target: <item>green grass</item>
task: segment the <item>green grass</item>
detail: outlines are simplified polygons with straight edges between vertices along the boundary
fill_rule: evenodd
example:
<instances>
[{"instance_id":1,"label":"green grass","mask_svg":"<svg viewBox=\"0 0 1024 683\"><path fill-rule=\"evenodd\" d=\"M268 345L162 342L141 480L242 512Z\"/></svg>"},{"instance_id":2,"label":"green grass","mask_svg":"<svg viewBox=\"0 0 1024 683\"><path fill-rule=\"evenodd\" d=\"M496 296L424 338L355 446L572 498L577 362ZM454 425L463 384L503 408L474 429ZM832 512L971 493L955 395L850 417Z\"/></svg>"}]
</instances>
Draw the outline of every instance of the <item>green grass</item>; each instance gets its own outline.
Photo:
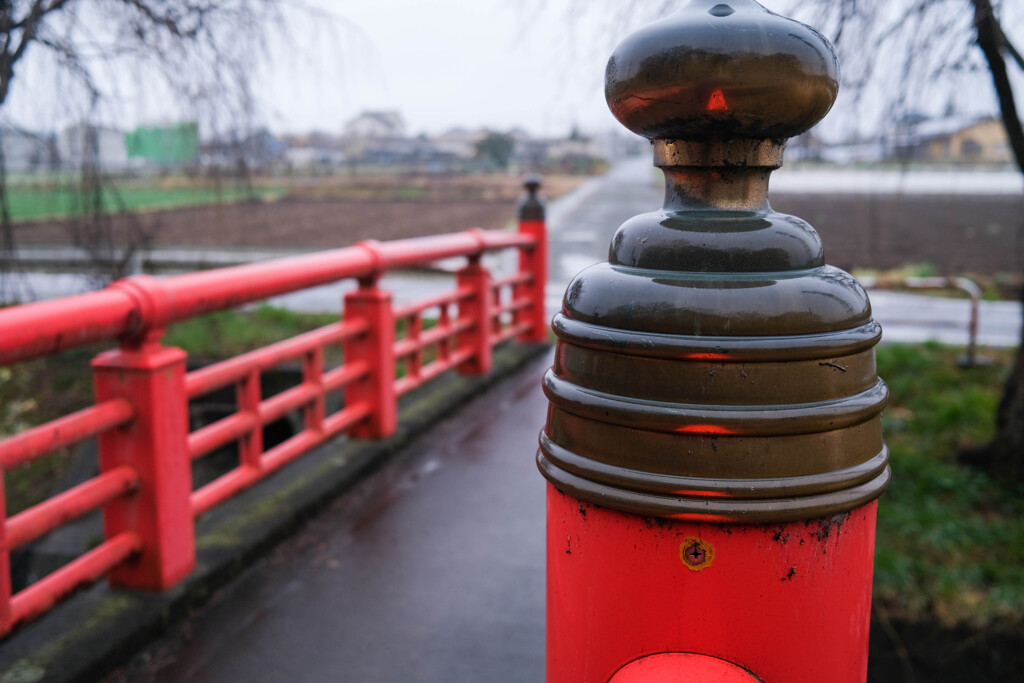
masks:
<instances>
[{"instance_id":1,"label":"green grass","mask_svg":"<svg viewBox=\"0 0 1024 683\"><path fill-rule=\"evenodd\" d=\"M74 349L60 354L0 368L0 439L86 407L93 402L90 359L111 343ZM164 345L183 347L192 357L209 359L230 357L337 321L340 316L325 314L301 314L268 306L262 306L251 310L219 312L172 326L164 337ZM68 466L69 451L61 451L43 457L3 474L7 515L15 514L49 497ZM328 363L340 357L340 349L324 355Z\"/></svg>"},{"instance_id":2,"label":"green grass","mask_svg":"<svg viewBox=\"0 0 1024 683\"><path fill-rule=\"evenodd\" d=\"M252 309L243 311L230 310L214 313L173 325L168 330L163 339L164 345L183 348L193 357L210 359L230 357L339 321L340 314L305 314L266 305L262 305Z\"/></svg>"},{"instance_id":3,"label":"green grass","mask_svg":"<svg viewBox=\"0 0 1024 683\"><path fill-rule=\"evenodd\" d=\"M7 367L0 367L0 439L87 407L93 400L89 359L112 344L85 347ZM170 326L163 339L163 345L184 348L192 358L211 361L235 356L338 321L341 314L305 314L265 305L250 309L217 312ZM35 460L4 474L7 514L14 514L51 496L53 487L67 469L69 452L58 452ZM341 361L341 344L325 348L324 362L329 368ZM404 321L400 321L395 331L400 339L405 331ZM428 349L424 354L425 363L431 361L437 354ZM423 330L430 329L437 321L423 320ZM398 375L404 375L404 367L400 365Z\"/></svg>"},{"instance_id":4,"label":"green grass","mask_svg":"<svg viewBox=\"0 0 1024 683\"><path fill-rule=\"evenodd\" d=\"M89 360L102 348L90 346L5 367L0 367L0 439L87 407L93 402L93 398ZM70 450L66 449L37 459L3 474L7 514L12 515L48 497L67 469Z\"/></svg>"},{"instance_id":5,"label":"green grass","mask_svg":"<svg viewBox=\"0 0 1024 683\"><path fill-rule=\"evenodd\" d=\"M176 208L220 202L231 202L245 199L250 196L248 190L242 187L215 188L211 187L181 187L165 188L143 185L127 185L116 189L104 188L102 196L103 211L114 212L124 210L133 211ZM60 185L45 188L31 187L10 187L8 197L12 220L18 221L65 217L82 212L82 200L80 192L70 185ZM283 195L283 190L276 188L256 188L256 196L260 198L273 198Z\"/></svg>"},{"instance_id":6,"label":"green grass","mask_svg":"<svg viewBox=\"0 0 1024 683\"><path fill-rule=\"evenodd\" d=\"M957 464L955 458L961 448L985 443L991 436L1009 354L1003 354L1004 364L966 370L955 366L959 350L931 345L888 345L878 348L879 373L889 385L893 397L883 419L886 440L890 448L893 473L892 485L880 502L876 552L875 597L910 618L936 618L945 623L967 623L978 625L1024 617L1024 486L997 480L980 471Z\"/></svg>"}]
</instances>

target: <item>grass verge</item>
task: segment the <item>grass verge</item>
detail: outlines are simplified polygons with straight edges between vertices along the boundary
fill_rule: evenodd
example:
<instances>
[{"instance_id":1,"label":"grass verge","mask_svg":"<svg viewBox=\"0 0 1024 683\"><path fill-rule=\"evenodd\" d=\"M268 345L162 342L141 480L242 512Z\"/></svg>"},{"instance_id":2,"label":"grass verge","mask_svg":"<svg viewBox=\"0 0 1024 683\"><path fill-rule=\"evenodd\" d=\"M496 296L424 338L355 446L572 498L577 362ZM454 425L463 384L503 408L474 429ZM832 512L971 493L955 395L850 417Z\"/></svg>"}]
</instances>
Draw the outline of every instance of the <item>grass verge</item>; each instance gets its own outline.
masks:
<instances>
[{"instance_id":1,"label":"grass verge","mask_svg":"<svg viewBox=\"0 0 1024 683\"><path fill-rule=\"evenodd\" d=\"M7 367L0 367L0 439L89 406L93 402L90 358L113 344L84 347ZM165 346L183 348L192 358L210 361L236 356L338 321L339 314L297 313L286 309L261 305L250 309L221 311L172 325L162 339ZM2 480L5 489L7 514L12 515L40 502L54 493L54 488L67 470L70 452L59 451L35 460L6 473ZM325 348L324 361L329 368L337 365L341 358L341 347ZM395 333L400 338L405 335L406 321L399 320ZM437 356L433 349L424 351L424 363ZM431 329L436 321L423 320L423 329ZM405 373L404 363L399 363L398 376Z\"/></svg>"},{"instance_id":2,"label":"grass verge","mask_svg":"<svg viewBox=\"0 0 1024 683\"><path fill-rule=\"evenodd\" d=\"M982 472L957 464L956 453L964 447L983 444L992 436L996 408L1012 354L998 352L996 365L963 370L955 365L959 350L934 344L917 345L886 345L878 348L879 373L889 385L893 397L883 419L884 436L890 448L893 473L892 486L880 501L875 572L875 600L883 601L891 613L912 619L935 618L946 624L963 623L975 626L1024 618L1024 486L994 479Z\"/></svg>"},{"instance_id":3,"label":"grass verge","mask_svg":"<svg viewBox=\"0 0 1024 683\"><path fill-rule=\"evenodd\" d=\"M140 185L136 186L128 185L117 189L103 188L102 203L105 212L135 211L179 208L221 202L234 202L250 198L251 192L243 187L214 188L210 187L178 187L168 188ZM45 188L13 187L8 192L12 220L17 221L48 219L79 215L83 213L83 201L80 191L67 185ZM262 200L281 197L285 192L278 188L256 188L255 195Z\"/></svg>"},{"instance_id":4,"label":"grass verge","mask_svg":"<svg viewBox=\"0 0 1024 683\"><path fill-rule=\"evenodd\" d=\"M0 367L0 439L89 406L93 401L90 358L113 344L84 347L6 367ZM297 313L268 306L261 306L250 310L218 312L172 326L164 337L164 345L184 348L193 358L227 358L338 321L338 315ZM5 488L7 515L13 515L50 497L69 466L69 451L57 451L5 473L2 480Z\"/></svg>"}]
</instances>

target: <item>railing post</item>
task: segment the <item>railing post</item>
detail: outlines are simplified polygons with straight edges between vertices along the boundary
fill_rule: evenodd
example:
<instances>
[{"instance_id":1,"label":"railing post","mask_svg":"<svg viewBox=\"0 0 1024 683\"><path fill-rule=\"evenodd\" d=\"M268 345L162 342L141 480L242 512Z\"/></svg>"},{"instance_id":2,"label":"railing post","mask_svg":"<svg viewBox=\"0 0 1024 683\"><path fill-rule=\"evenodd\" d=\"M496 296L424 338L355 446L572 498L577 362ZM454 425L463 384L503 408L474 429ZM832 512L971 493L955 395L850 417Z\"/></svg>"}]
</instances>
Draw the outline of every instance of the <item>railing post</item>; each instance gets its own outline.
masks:
<instances>
[{"instance_id":1,"label":"railing post","mask_svg":"<svg viewBox=\"0 0 1024 683\"><path fill-rule=\"evenodd\" d=\"M541 185L541 177L532 173L524 178L525 197L520 201L518 209L518 229L520 233L533 237L536 241L534 248L520 250L519 268L520 272L531 274L532 279L525 288L531 301L531 307L523 313L523 317L529 321L531 326L530 331L519 336L521 342L542 342L548 339L548 320L546 312L546 288L548 268L548 250L544 200L539 193Z\"/></svg>"},{"instance_id":2,"label":"railing post","mask_svg":"<svg viewBox=\"0 0 1024 683\"><path fill-rule=\"evenodd\" d=\"M347 339L344 344L344 361L348 363L358 360L366 361L370 369L368 376L349 384L345 391L345 403L350 406L367 401L372 408L369 417L353 427L350 433L354 438L383 438L392 435L397 427L397 400L394 386L396 370L394 351L395 329L391 292L378 287L378 274L360 280L358 289L345 295L344 304L344 315L347 320L365 319L369 330L364 334Z\"/></svg>"},{"instance_id":3,"label":"railing post","mask_svg":"<svg viewBox=\"0 0 1024 683\"><path fill-rule=\"evenodd\" d=\"M537 459L548 486L547 680L561 683L693 680L861 683L866 679L876 509L891 476L880 423L888 392L876 373L873 348L882 336L863 288L847 273L825 265L820 238L803 220L772 211L767 199L769 175L781 165L784 141L810 128L827 113L837 93L839 64L820 32L769 12L752 0L692 0L680 12L628 36L616 49L606 70L606 95L613 113L628 129L652 140L655 163L666 175L664 207L626 220L612 239L608 262L591 266L575 277L552 324L558 340L553 365L543 380L550 405Z\"/></svg>"},{"instance_id":4,"label":"railing post","mask_svg":"<svg viewBox=\"0 0 1024 683\"><path fill-rule=\"evenodd\" d=\"M11 602L12 588L10 566L10 553L7 543L5 528L7 519L4 480L4 471L0 468L0 637L9 632L12 626L11 621Z\"/></svg>"},{"instance_id":5,"label":"railing post","mask_svg":"<svg viewBox=\"0 0 1024 683\"><path fill-rule=\"evenodd\" d=\"M110 585L141 590L160 591L169 588L190 572L195 563L194 523L191 502L191 465L187 450L188 418L185 384L186 354L182 349L162 347L159 341L163 331L157 320L160 301L159 287L154 279L142 276L114 284L140 300L144 329L130 339L123 341L119 349L100 354L92 362L96 398L98 402L119 398L127 399L135 409L135 418L126 426L105 432L98 437L100 470L107 471L120 466L129 466L138 472L140 483L135 493L109 502L104 509L105 537L112 538L121 532L134 531L141 539L143 550L137 558L114 569L109 576Z\"/></svg>"},{"instance_id":6,"label":"railing post","mask_svg":"<svg viewBox=\"0 0 1024 683\"><path fill-rule=\"evenodd\" d=\"M470 299L459 302L459 316L460 322L472 321L472 327L457 334L457 345L460 350L468 348L472 351L472 358L458 366L458 372L462 374L478 375L489 373L492 363L492 326L490 322L493 309L492 280L489 272L481 263L481 257L477 255L469 258L468 264L457 272L457 283L460 288L469 287L475 292Z\"/></svg>"}]
</instances>

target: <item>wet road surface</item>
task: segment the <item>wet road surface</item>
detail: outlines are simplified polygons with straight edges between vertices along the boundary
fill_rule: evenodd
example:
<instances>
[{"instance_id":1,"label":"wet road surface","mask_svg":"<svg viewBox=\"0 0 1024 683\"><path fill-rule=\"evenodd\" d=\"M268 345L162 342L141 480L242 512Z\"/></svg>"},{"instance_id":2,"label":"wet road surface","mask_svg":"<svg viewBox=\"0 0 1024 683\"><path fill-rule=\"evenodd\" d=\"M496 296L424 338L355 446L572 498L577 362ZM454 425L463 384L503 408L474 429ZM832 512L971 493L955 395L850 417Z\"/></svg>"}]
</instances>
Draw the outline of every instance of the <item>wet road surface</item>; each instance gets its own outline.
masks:
<instances>
[{"instance_id":1,"label":"wet road surface","mask_svg":"<svg viewBox=\"0 0 1024 683\"><path fill-rule=\"evenodd\" d=\"M340 500L220 594L210 604L107 681L291 682L308 681L382 682L530 682L543 681L544 619L544 481L534 465L537 435L545 420L546 401L540 387L542 371L552 363L548 354L486 394L410 446L408 453Z\"/></svg>"}]
</instances>

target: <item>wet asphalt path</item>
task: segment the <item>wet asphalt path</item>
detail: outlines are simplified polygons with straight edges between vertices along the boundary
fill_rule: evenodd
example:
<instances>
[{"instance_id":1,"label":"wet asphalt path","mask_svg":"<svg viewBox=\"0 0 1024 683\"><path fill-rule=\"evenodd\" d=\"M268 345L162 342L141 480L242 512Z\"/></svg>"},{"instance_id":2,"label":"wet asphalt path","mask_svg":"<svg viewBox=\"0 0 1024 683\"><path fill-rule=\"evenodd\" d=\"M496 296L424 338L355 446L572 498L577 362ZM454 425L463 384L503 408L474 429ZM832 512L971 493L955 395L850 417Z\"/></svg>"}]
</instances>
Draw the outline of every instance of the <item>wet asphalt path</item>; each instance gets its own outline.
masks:
<instances>
[{"instance_id":1,"label":"wet asphalt path","mask_svg":"<svg viewBox=\"0 0 1024 683\"><path fill-rule=\"evenodd\" d=\"M664 186L661 173L652 167L650 158L645 156L625 160L617 165L607 174L590 180L571 194L555 201L548 207L549 243L549 278L546 290L546 306L550 315L560 310L562 297L570 281L578 272L595 263L607 260L609 245L615 232L624 221L638 214L657 210L663 204Z\"/></svg>"},{"instance_id":2,"label":"wet asphalt path","mask_svg":"<svg viewBox=\"0 0 1024 683\"><path fill-rule=\"evenodd\" d=\"M533 363L409 446L408 454L334 504L300 532L219 594L210 604L107 681L204 682L467 682L533 683L543 680L544 624L544 481L534 465L537 435L545 420L546 401L539 387L543 370L551 364L550 354Z\"/></svg>"}]
</instances>

